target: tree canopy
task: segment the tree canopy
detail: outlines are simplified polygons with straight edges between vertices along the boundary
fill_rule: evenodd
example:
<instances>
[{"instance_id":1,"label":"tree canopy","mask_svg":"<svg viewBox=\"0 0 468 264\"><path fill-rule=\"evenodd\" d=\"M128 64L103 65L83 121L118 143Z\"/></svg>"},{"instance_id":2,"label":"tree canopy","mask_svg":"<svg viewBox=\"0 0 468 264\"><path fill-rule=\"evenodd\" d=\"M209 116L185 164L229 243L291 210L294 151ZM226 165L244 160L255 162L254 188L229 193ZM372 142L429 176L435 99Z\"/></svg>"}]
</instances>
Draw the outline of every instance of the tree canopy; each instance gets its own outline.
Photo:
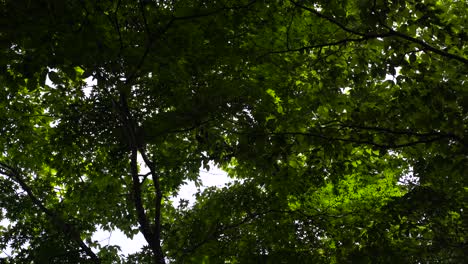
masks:
<instances>
[{"instance_id":1,"label":"tree canopy","mask_svg":"<svg viewBox=\"0 0 468 264\"><path fill-rule=\"evenodd\" d=\"M12 248L12 253L1 261L8 263L463 263L467 245L466 207L468 159L468 30L468 3L464 0L295 0L283 1L113 0L1 0L0 9L0 219L9 223L0 227L0 249ZM170 200L187 181L199 182L200 165L208 169L211 162L224 169L236 181L223 188L209 188L198 194L194 205L174 204ZM130 238L141 232L148 244L137 253L124 257L116 246L104 246L91 238L96 229L121 230Z\"/></svg>"}]
</instances>

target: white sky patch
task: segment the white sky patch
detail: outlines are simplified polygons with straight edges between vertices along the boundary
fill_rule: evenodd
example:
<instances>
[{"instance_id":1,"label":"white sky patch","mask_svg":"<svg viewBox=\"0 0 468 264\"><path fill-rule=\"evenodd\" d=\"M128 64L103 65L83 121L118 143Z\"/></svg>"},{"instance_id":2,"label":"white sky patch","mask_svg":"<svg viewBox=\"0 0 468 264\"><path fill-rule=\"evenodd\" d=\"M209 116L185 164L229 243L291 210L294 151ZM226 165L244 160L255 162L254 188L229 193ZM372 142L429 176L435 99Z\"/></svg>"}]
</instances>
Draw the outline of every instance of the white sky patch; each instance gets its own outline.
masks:
<instances>
[{"instance_id":1,"label":"white sky patch","mask_svg":"<svg viewBox=\"0 0 468 264\"><path fill-rule=\"evenodd\" d=\"M213 187L214 186L220 188L224 187L227 183L235 181L228 176L226 172L216 166L213 162L209 162L210 170L208 171L200 167L200 178L202 185L198 189L194 182L190 181L186 184L182 186L177 196L169 198L176 207L181 199L189 201L189 206L193 205L195 201L195 195L198 191L202 191L209 187Z\"/></svg>"},{"instance_id":2,"label":"white sky patch","mask_svg":"<svg viewBox=\"0 0 468 264\"><path fill-rule=\"evenodd\" d=\"M419 178L414 172L413 166L408 166L408 168L404 170L403 175L400 176L397 183L398 185L413 186L418 185L419 183ZM406 162L406 159L400 155L397 151L389 150L389 155L405 160Z\"/></svg>"},{"instance_id":3,"label":"white sky patch","mask_svg":"<svg viewBox=\"0 0 468 264\"><path fill-rule=\"evenodd\" d=\"M340 88L340 92L343 94L349 95L352 88L350 87L343 87L345 88Z\"/></svg>"},{"instance_id":4,"label":"white sky patch","mask_svg":"<svg viewBox=\"0 0 468 264\"><path fill-rule=\"evenodd\" d=\"M386 75L385 80L391 80L396 81L396 76L397 78L400 74L401 76L400 72L402 68L403 67L395 67L395 75L387 74Z\"/></svg>"},{"instance_id":5,"label":"white sky patch","mask_svg":"<svg viewBox=\"0 0 468 264\"><path fill-rule=\"evenodd\" d=\"M399 179L397 184L402 185L408 186L412 186L419 185L419 177L414 174L414 171L412 166L411 165L401 178Z\"/></svg>"},{"instance_id":6,"label":"white sky patch","mask_svg":"<svg viewBox=\"0 0 468 264\"><path fill-rule=\"evenodd\" d=\"M47 74L45 83L46 85L51 87L55 87L55 86L51 80L49 78L49 74ZM50 69L48 70L50 71L54 71L56 70Z\"/></svg>"},{"instance_id":7,"label":"white sky patch","mask_svg":"<svg viewBox=\"0 0 468 264\"><path fill-rule=\"evenodd\" d=\"M85 95L85 97L89 97L94 86L95 87L97 84L97 79L95 79L91 76L85 79L86 85L85 87L84 85L83 91Z\"/></svg>"},{"instance_id":8,"label":"white sky patch","mask_svg":"<svg viewBox=\"0 0 468 264\"><path fill-rule=\"evenodd\" d=\"M98 231L92 236L92 240L98 241L103 247L106 246L116 245L120 247L121 250L120 253L126 256L140 251L144 245L148 245L146 241L140 232L131 239L130 239L121 231L117 229L111 232L102 230L103 229L98 229Z\"/></svg>"},{"instance_id":9,"label":"white sky patch","mask_svg":"<svg viewBox=\"0 0 468 264\"><path fill-rule=\"evenodd\" d=\"M50 125L49 123L50 127L52 127L53 128L58 126L60 122L59 118L58 120L53 120L55 121L50 122Z\"/></svg>"},{"instance_id":10,"label":"white sky patch","mask_svg":"<svg viewBox=\"0 0 468 264\"><path fill-rule=\"evenodd\" d=\"M92 90L97 84L97 79L94 79L93 76L91 76L87 78L83 81L86 83L83 87L83 92L86 98L87 96L87 99L90 95ZM48 74L46 77L46 79L45 84L48 86L53 87L55 88L56 86L50 79ZM48 69L51 71L57 72L53 69Z\"/></svg>"}]
</instances>

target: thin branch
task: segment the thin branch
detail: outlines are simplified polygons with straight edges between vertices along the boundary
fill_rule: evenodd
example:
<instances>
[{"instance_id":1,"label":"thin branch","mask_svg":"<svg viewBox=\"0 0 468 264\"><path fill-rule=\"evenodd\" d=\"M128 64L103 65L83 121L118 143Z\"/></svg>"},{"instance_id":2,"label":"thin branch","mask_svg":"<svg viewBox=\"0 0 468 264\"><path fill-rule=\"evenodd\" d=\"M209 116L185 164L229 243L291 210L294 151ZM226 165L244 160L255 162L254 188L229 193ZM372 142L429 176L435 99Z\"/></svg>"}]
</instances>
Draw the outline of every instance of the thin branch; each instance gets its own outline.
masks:
<instances>
[{"instance_id":1,"label":"thin branch","mask_svg":"<svg viewBox=\"0 0 468 264\"><path fill-rule=\"evenodd\" d=\"M379 143L373 141L350 138L335 137L327 136L326 133L300 132L292 132L288 131L282 132L275 132L253 133L234 131L224 128L220 128L231 133L238 134L255 136L266 136L270 135L275 136L281 136L285 135L298 136L314 137L329 141L337 141L353 143L366 145L370 145L376 147L388 149L394 149L407 147L414 146L419 144L423 144L430 143L451 137L453 138L453 136L445 134L433 134L425 136L421 136L424 134L419 134L422 139L400 144L391 143L387 144Z\"/></svg>"},{"instance_id":2,"label":"thin branch","mask_svg":"<svg viewBox=\"0 0 468 264\"><path fill-rule=\"evenodd\" d=\"M194 19L201 18L217 14L224 11L231 10L236 10L248 8L250 6L256 3L256 0L253 0L251 1L245 5L233 6L224 6L213 11L208 12L204 13L191 15L187 16L179 17L174 17L175 20L190 20Z\"/></svg>"},{"instance_id":3,"label":"thin branch","mask_svg":"<svg viewBox=\"0 0 468 264\"><path fill-rule=\"evenodd\" d=\"M143 180L140 182L143 184L145 180L146 180L149 175L151 175L151 172L149 172L145 174L140 174L137 176L142 177L143 177Z\"/></svg>"},{"instance_id":4,"label":"thin branch","mask_svg":"<svg viewBox=\"0 0 468 264\"><path fill-rule=\"evenodd\" d=\"M37 206L42 212L46 214L49 218L66 236L71 237L72 240L79 245L82 250L91 258L94 263L100 263L100 259L83 241L80 236L80 233L71 225L61 218L62 217L46 207L42 201L34 194L31 187L25 182L21 176L19 171L11 166L3 162L0 162L0 173L5 175L19 184L21 187L27 194L35 206Z\"/></svg>"},{"instance_id":5,"label":"thin branch","mask_svg":"<svg viewBox=\"0 0 468 264\"><path fill-rule=\"evenodd\" d=\"M250 213L239 221L230 225L222 226L218 222L215 227L215 230L208 232L208 234L205 238L188 249L184 249L184 255L195 252L197 249L210 241L216 239L219 235L226 231L238 228L248 223L253 220L271 213L280 213L291 214L297 212L290 210L283 210L271 209L266 211L260 212L256 212Z\"/></svg>"},{"instance_id":6,"label":"thin branch","mask_svg":"<svg viewBox=\"0 0 468 264\"><path fill-rule=\"evenodd\" d=\"M426 50L432 51L433 52L444 57L456 60L468 65L468 59L457 55L452 53L447 52L434 47L423 41L407 35L399 32L395 31L387 26L385 25L383 26L389 28L389 33L394 36L404 39L417 44L421 46Z\"/></svg>"},{"instance_id":7,"label":"thin branch","mask_svg":"<svg viewBox=\"0 0 468 264\"><path fill-rule=\"evenodd\" d=\"M218 235L228 230L237 228L260 216L273 212L273 210L269 210L265 212L256 213L252 213L248 215L242 219L238 222L230 225L225 226L221 229L219 223L217 223L214 230L209 232L207 236L197 243L189 248L184 250L184 255L195 252L197 249L210 241L216 239Z\"/></svg>"},{"instance_id":8,"label":"thin branch","mask_svg":"<svg viewBox=\"0 0 468 264\"><path fill-rule=\"evenodd\" d=\"M145 60L149 53L154 43L154 36L150 38L149 39L144 52L139 61L134 71L130 74L128 78L126 78L126 83L127 85L131 84L136 77L138 73L143 65ZM172 18L157 34L162 35L166 33L172 25L176 19Z\"/></svg>"},{"instance_id":9,"label":"thin branch","mask_svg":"<svg viewBox=\"0 0 468 264\"><path fill-rule=\"evenodd\" d=\"M118 34L119 38L119 46L120 44L119 51L119 56L120 58L123 51L124 47L122 35L120 27L119 18L118 20L117 14L118 13L114 12L115 28ZM120 1L119 2L120 4Z\"/></svg>"},{"instance_id":10,"label":"thin branch","mask_svg":"<svg viewBox=\"0 0 468 264\"><path fill-rule=\"evenodd\" d=\"M344 138L324 136L323 134L310 133L306 132L276 132L274 133L270 133L270 135L299 135L319 138L330 141L338 141L347 142L366 145L370 145L376 147L388 149L394 149L407 147L414 146L419 144L423 144L430 143L446 138L446 136L441 136L437 137L418 140L402 144L398 144L392 143L386 144L378 143L373 141L348 138Z\"/></svg>"},{"instance_id":11,"label":"thin branch","mask_svg":"<svg viewBox=\"0 0 468 264\"><path fill-rule=\"evenodd\" d=\"M151 173L156 196L154 201L155 211L154 226L154 230L153 235L156 243L158 243L157 247L154 248L154 251L158 259L159 263L164 263L164 256L160 245L161 241L161 215L162 199L163 197L160 183L160 179L159 174L155 171L154 164L149 158L146 153L145 148L140 146L139 151L145 163L149 168Z\"/></svg>"},{"instance_id":12,"label":"thin branch","mask_svg":"<svg viewBox=\"0 0 468 264\"><path fill-rule=\"evenodd\" d=\"M260 57L264 56L268 54L278 54L292 52L301 52L310 50L315 48L319 48L335 46L348 43L349 42L360 42L365 41L369 39L369 37L364 37L362 38L350 38L344 39L334 42L318 44L312 45L294 49L289 48L285 50L280 50L267 52L265 55L260 56Z\"/></svg>"},{"instance_id":13,"label":"thin branch","mask_svg":"<svg viewBox=\"0 0 468 264\"><path fill-rule=\"evenodd\" d=\"M293 1L291 0L291 1L295 6L305 10L316 15L316 16L326 20L339 27L343 30L352 34L364 37L368 36L368 35L349 28L347 27L343 24L335 19L327 16L321 13L314 9L303 5L298 3L299 2Z\"/></svg>"},{"instance_id":14,"label":"thin branch","mask_svg":"<svg viewBox=\"0 0 468 264\"><path fill-rule=\"evenodd\" d=\"M388 32L380 33L363 33L355 30L348 27L342 23L335 19L325 15L318 11L312 8L303 5L291 0L292 3L297 7L305 10L315 15L320 18L324 19L337 26L343 30L349 33L363 37L368 39L373 38L398 37L419 45L425 48L425 50L431 51L437 54L447 58L456 60L461 62L468 65L468 59L439 49L434 47L423 41L407 35L396 31L384 24L381 25L389 30Z\"/></svg>"},{"instance_id":15,"label":"thin branch","mask_svg":"<svg viewBox=\"0 0 468 264\"><path fill-rule=\"evenodd\" d=\"M294 13L291 17L290 21L287 27L286 34L286 49L288 50L292 49L290 47L290 30L292 26L294 18Z\"/></svg>"},{"instance_id":16,"label":"thin branch","mask_svg":"<svg viewBox=\"0 0 468 264\"><path fill-rule=\"evenodd\" d=\"M165 34L176 21L180 21L196 19L214 15L227 10L233 10L246 8L254 4L257 0L251 0L248 4L239 6L225 7L209 12L198 14L186 16L179 17L173 16L166 24L162 29L157 32L153 33L149 36L147 45L134 71L130 74L126 81L127 84L131 84L136 77L154 44L156 38L160 36Z\"/></svg>"},{"instance_id":17,"label":"thin branch","mask_svg":"<svg viewBox=\"0 0 468 264\"><path fill-rule=\"evenodd\" d=\"M349 128L353 129L362 130L366 130L380 132L390 134L403 135L421 137L445 137L454 139L461 142L461 138L451 133L430 132L424 133L414 132L410 130L397 130L386 128L380 127L376 127L357 125L352 125L340 124L339 127Z\"/></svg>"},{"instance_id":18,"label":"thin branch","mask_svg":"<svg viewBox=\"0 0 468 264\"><path fill-rule=\"evenodd\" d=\"M140 226L140 230L150 246L153 247L155 243L153 233L144 208L141 193L142 191L138 173L137 154L137 150L133 149L131 152L131 160L130 164L131 168L132 184L132 191L133 203L134 203L137 215L137 219Z\"/></svg>"},{"instance_id":19,"label":"thin branch","mask_svg":"<svg viewBox=\"0 0 468 264\"><path fill-rule=\"evenodd\" d=\"M146 16L145 8L144 4L142 0L140 0L138 1L139 5L139 8L142 15L144 26L146 32L148 36L148 38L151 38L152 35L151 32L150 28L149 28Z\"/></svg>"}]
</instances>

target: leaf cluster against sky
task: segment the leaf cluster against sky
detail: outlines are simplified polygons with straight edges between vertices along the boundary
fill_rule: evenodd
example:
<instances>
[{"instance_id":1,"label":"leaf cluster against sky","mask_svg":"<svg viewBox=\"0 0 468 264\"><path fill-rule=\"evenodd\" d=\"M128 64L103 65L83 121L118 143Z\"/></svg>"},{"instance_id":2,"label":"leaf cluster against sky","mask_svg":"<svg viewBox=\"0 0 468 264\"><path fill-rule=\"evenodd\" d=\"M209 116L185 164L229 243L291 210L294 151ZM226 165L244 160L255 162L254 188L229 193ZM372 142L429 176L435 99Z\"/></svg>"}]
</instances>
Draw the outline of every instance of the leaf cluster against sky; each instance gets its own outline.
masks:
<instances>
[{"instance_id":1,"label":"leaf cluster against sky","mask_svg":"<svg viewBox=\"0 0 468 264\"><path fill-rule=\"evenodd\" d=\"M12 247L13 251L6 263L165 263L433 263L460 263L466 249L466 200L467 142L468 3L454 0L240 1L177 1L127 0L81 1L43 0L39 1L0 0L0 194L1 218L12 223L0 229L0 248ZM198 194L194 206L174 205L169 200L187 180L198 181L200 165L207 168L212 161L238 180L225 188L210 188ZM148 245L132 256L120 256L117 247L100 245L90 238L99 226L103 230L121 229L129 238L140 232ZM150 171L143 174L137 157L141 157ZM87 77L97 81L85 94ZM47 77L54 85L46 85Z\"/></svg>"}]
</instances>

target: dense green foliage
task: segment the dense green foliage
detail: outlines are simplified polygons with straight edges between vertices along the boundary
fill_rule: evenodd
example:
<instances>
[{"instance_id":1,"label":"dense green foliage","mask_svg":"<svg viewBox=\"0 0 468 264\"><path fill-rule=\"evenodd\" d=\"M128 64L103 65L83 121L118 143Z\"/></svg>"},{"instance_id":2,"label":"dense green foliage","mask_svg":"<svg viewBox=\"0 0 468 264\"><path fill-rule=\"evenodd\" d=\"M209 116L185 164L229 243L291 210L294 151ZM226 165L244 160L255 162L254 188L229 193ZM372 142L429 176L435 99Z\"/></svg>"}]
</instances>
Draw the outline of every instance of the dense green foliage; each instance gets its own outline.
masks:
<instances>
[{"instance_id":1,"label":"dense green foliage","mask_svg":"<svg viewBox=\"0 0 468 264\"><path fill-rule=\"evenodd\" d=\"M11 247L11 255L1 260L7 263L419 263L461 263L468 248L466 222L468 154L468 30L468 3L464 0L370 0L264 1L46 0L2 0L0 10L0 220L9 220L0 229L0 249ZM224 188L210 188L198 194L194 206L172 204L170 200L188 180L199 181L199 165L207 168L212 161L237 180ZM121 230L130 238L141 231L148 244L138 254L122 256L116 247L101 245L90 238L97 229ZM141 174L143 164L150 172Z\"/></svg>"}]
</instances>

